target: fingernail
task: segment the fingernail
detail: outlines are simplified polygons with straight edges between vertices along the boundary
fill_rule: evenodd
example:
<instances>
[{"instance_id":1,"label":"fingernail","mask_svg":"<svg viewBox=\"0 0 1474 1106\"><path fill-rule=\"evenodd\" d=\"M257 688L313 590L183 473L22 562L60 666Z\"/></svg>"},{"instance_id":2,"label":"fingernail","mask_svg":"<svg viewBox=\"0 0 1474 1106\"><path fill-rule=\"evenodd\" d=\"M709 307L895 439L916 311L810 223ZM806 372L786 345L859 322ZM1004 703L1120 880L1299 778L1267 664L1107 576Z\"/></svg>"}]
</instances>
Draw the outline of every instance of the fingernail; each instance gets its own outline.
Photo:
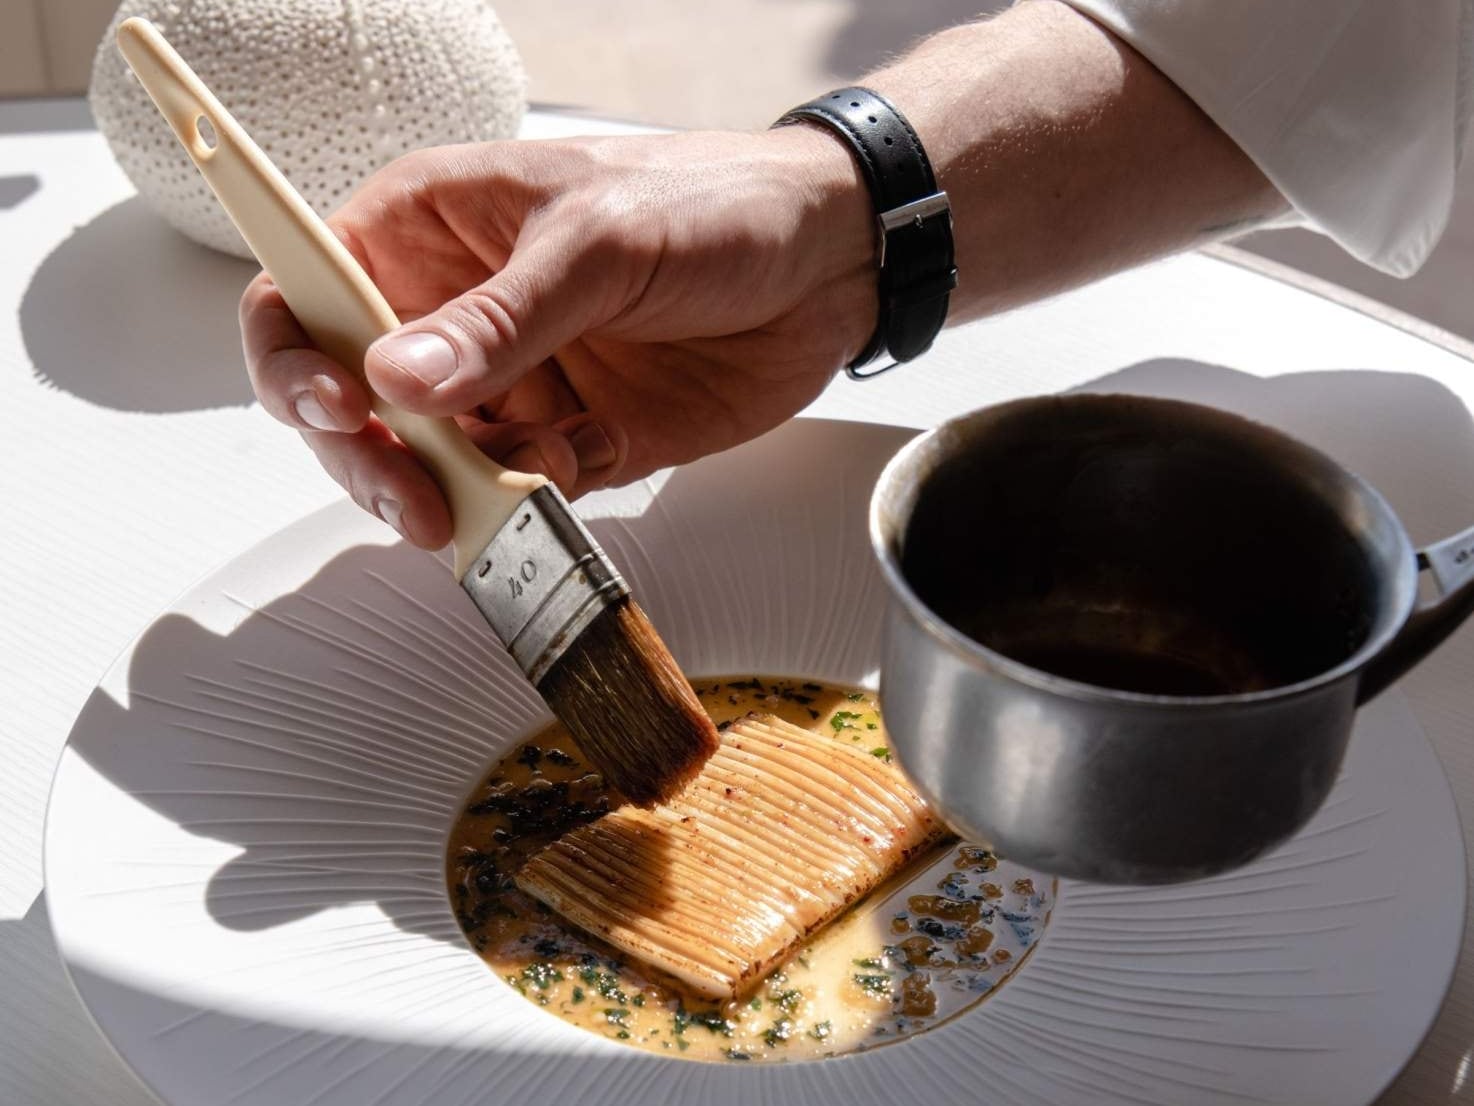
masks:
<instances>
[{"instance_id":1,"label":"fingernail","mask_svg":"<svg viewBox=\"0 0 1474 1106\"><path fill-rule=\"evenodd\" d=\"M592 471L606 467L615 461L617 454L614 446L601 426L596 423L585 423L577 428L569 437L569 442L575 453L581 470Z\"/></svg>"},{"instance_id":2,"label":"fingernail","mask_svg":"<svg viewBox=\"0 0 1474 1106\"><path fill-rule=\"evenodd\" d=\"M297 418L309 427L320 430L337 430L338 426L315 390L310 388L299 393L292 401L292 408Z\"/></svg>"},{"instance_id":3,"label":"fingernail","mask_svg":"<svg viewBox=\"0 0 1474 1106\"><path fill-rule=\"evenodd\" d=\"M504 466L518 472L539 474L552 477L552 467L543 453L536 445L530 442L525 442L514 449L501 460Z\"/></svg>"},{"instance_id":4,"label":"fingernail","mask_svg":"<svg viewBox=\"0 0 1474 1106\"><path fill-rule=\"evenodd\" d=\"M454 347L444 338L432 332L412 332L387 338L377 345L377 350L382 357L403 371L415 377L430 388L447 381L454 373L457 366L457 356Z\"/></svg>"},{"instance_id":5,"label":"fingernail","mask_svg":"<svg viewBox=\"0 0 1474 1106\"><path fill-rule=\"evenodd\" d=\"M370 502L374 513L408 540L408 535L405 530L402 517L403 513L402 505L394 499L384 496L377 496Z\"/></svg>"}]
</instances>

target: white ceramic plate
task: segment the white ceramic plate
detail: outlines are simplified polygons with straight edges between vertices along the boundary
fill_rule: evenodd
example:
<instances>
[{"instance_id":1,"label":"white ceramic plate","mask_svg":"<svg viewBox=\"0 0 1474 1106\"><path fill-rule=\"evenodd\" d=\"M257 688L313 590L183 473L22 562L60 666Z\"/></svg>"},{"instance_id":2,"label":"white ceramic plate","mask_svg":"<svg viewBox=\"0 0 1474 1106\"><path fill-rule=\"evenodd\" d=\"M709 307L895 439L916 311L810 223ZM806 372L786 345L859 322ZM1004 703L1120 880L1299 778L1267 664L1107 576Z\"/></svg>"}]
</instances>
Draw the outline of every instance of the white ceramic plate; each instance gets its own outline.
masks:
<instances>
[{"instance_id":1,"label":"white ceramic plate","mask_svg":"<svg viewBox=\"0 0 1474 1106\"><path fill-rule=\"evenodd\" d=\"M290 527L192 588L121 656L80 715L57 773L46 830L46 879L56 940L83 1000L124 1058L169 1103L375 1106L392 1103L925 1103L1368 1103L1393 1076L1428 1028L1452 973L1464 912L1463 849L1448 784L1404 701L1394 692L1362 712L1342 780L1308 830L1246 870L1198 884L1147 890L1062 884L1054 917L1032 959L994 996L955 1021L908 1041L843 1059L785 1065L701 1064L644 1054L571 1028L508 990L461 941L441 879L443 838L463 794L499 753L546 716L436 559L389 541L386 529L344 503ZM865 505L878 470L911 430L802 420L740 449L584 502L581 509L690 673L782 672L858 683L874 681L884 593L865 542Z\"/></svg>"}]
</instances>

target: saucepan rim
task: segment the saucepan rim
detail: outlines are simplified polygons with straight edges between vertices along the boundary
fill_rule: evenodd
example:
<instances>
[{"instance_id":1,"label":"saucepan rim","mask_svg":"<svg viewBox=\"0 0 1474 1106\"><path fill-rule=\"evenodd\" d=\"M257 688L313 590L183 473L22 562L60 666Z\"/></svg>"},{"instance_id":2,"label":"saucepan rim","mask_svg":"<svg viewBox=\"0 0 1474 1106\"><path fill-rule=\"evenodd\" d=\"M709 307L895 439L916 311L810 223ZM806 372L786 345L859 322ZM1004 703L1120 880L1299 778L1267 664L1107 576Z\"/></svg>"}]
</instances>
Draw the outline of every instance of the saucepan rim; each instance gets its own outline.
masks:
<instances>
[{"instance_id":1,"label":"saucepan rim","mask_svg":"<svg viewBox=\"0 0 1474 1106\"><path fill-rule=\"evenodd\" d=\"M1402 627L1416 602L1417 555L1403 524L1384 497L1370 483L1324 453L1271 426L1221 409L1187 401L1122 393L1077 393L1026 397L970 410L915 437L891 458L876 481L869 506L868 528L872 549L891 594L928 637L974 667L981 666L1030 687L1066 698L1163 710L1185 710L1218 706L1266 706L1314 693L1335 682L1354 676L1390 644ZM899 559L900 542L919 494L914 470L940 437L975 420L1077 399L1097 402L1108 398L1163 408L1173 407L1221 422L1226 427L1250 428L1335 474L1392 529L1398 549L1391 582L1390 617L1379 611L1378 624L1353 654L1331 667L1299 681L1255 691L1217 695L1187 696L1135 692L1089 684L1032 667L984 645L955 628L918 596L901 570ZM1365 542L1359 544L1378 562L1387 560Z\"/></svg>"}]
</instances>

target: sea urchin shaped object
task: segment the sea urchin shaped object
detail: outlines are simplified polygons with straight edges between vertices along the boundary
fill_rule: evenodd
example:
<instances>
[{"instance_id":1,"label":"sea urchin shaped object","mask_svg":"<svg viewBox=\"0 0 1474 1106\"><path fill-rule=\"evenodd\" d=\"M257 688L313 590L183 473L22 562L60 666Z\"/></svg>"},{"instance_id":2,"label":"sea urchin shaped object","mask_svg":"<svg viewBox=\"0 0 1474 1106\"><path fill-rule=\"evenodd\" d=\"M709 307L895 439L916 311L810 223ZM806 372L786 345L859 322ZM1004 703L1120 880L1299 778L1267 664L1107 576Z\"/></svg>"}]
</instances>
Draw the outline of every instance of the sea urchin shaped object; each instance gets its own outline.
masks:
<instances>
[{"instance_id":1,"label":"sea urchin shaped object","mask_svg":"<svg viewBox=\"0 0 1474 1106\"><path fill-rule=\"evenodd\" d=\"M246 258L247 247L115 48L115 29L126 18L140 15L153 21L320 215L331 213L370 173L407 151L431 145L508 138L517 132L525 105L525 76L517 51L491 8L481 0L124 0L96 52L89 95L92 112L116 159L138 190L163 218L199 243Z\"/></svg>"}]
</instances>

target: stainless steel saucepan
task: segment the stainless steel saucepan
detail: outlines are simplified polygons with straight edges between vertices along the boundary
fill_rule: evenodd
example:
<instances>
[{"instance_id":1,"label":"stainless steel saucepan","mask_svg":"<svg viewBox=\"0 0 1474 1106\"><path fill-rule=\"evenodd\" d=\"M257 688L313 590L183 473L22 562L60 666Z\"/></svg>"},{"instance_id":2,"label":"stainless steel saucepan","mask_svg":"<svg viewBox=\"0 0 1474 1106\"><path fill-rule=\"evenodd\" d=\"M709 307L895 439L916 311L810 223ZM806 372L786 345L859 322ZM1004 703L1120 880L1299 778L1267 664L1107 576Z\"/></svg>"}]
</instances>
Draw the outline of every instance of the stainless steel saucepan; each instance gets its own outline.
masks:
<instances>
[{"instance_id":1,"label":"stainless steel saucepan","mask_svg":"<svg viewBox=\"0 0 1474 1106\"><path fill-rule=\"evenodd\" d=\"M1167 882L1201 877L1243 863L1295 832L1322 803L1335 778L1357 709L1417 663L1474 610L1474 529L1418 552L1380 494L1327 457L1275 430L1213 409L1181 402L1125 396L1075 395L1020 400L968 414L914 440L893 459L878 482L871 505L870 532L890 593L880 695L894 746L910 775L955 827L1020 862L1062 875L1112 882ZM1427 572L1438 597L1420 603L1417 582Z\"/></svg>"}]
</instances>

